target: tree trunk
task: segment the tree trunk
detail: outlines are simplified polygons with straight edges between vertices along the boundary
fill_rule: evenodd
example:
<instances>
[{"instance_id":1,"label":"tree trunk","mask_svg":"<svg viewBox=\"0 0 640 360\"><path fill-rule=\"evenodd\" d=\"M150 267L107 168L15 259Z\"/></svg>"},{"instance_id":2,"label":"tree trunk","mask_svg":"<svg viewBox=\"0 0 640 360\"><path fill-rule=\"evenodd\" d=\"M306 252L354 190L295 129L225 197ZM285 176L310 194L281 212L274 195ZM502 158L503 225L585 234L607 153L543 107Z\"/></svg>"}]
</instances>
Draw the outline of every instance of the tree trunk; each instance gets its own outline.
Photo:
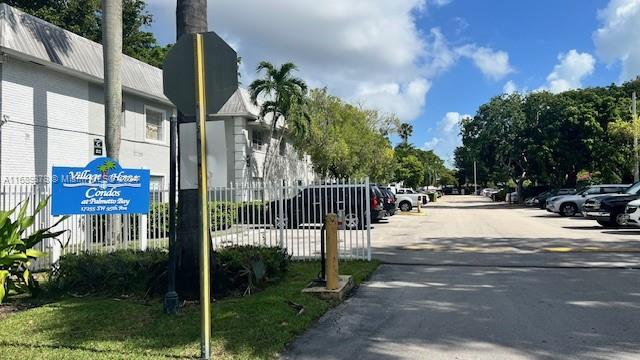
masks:
<instances>
[{"instance_id":1,"label":"tree trunk","mask_svg":"<svg viewBox=\"0 0 640 360\"><path fill-rule=\"evenodd\" d=\"M179 182L177 233L177 260L176 289L181 299L199 299L199 249L198 236L199 230L198 195L197 189L182 189ZM178 0L176 11L177 39L186 34L204 32L208 31L207 20L207 0ZM178 112L178 132L181 124L195 122L195 116L185 116Z\"/></svg>"},{"instance_id":2,"label":"tree trunk","mask_svg":"<svg viewBox=\"0 0 640 360\"><path fill-rule=\"evenodd\" d=\"M104 76L105 139L106 151L107 156L118 162L121 139L122 103L122 0L103 0L102 5L102 33ZM122 238L121 215L111 215L107 226L112 242L116 244L120 242Z\"/></svg>"},{"instance_id":3,"label":"tree trunk","mask_svg":"<svg viewBox=\"0 0 640 360\"><path fill-rule=\"evenodd\" d=\"M566 181L566 185L569 187L575 188L577 184L577 170L576 172L575 168L572 168L567 175Z\"/></svg>"},{"instance_id":4,"label":"tree trunk","mask_svg":"<svg viewBox=\"0 0 640 360\"><path fill-rule=\"evenodd\" d=\"M105 140L107 156L117 161L119 160L119 154L121 139L122 101L122 0L106 0L102 2L103 19L102 24L102 33L104 68L104 91L105 113Z\"/></svg>"},{"instance_id":5,"label":"tree trunk","mask_svg":"<svg viewBox=\"0 0 640 360\"><path fill-rule=\"evenodd\" d=\"M519 179L517 185L518 203L521 204L525 203L524 202L523 193L523 184L526 178L525 179L524 173Z\"/></svg>"},{"instance_id":6,"label":"tree trunk","mask_svg":"<svg viewBox=\"0 0 640 360\"><path fill-rule=\"evenodd\" d=\"M269 135L267 147L265 152L265 156L263 164L263 172L262 170L263 183L266 183L267 179L268 171L269 167L268 165L272 143L273 136L275 132L277 125L277 112L273 111L273 122L271 126Z\"/></svg>"}]
</instances>

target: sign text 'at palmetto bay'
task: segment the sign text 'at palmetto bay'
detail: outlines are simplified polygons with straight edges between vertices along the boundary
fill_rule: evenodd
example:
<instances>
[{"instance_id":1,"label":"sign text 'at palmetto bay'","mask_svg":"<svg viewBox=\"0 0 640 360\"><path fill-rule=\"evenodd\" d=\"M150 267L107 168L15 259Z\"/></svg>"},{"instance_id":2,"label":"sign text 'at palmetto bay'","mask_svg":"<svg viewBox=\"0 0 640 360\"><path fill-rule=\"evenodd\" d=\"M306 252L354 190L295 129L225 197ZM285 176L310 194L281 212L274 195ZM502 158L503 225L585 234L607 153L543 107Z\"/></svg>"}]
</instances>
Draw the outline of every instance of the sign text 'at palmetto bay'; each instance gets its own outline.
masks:
<instances>
[{"instance_id":1,"label":"sign text 'at palmetto bay'","mask_svg":"<svg viewBox=\"0 0 640 360\"><path fill-rule=\"evenodd\" d=\"M89 162L86 167L52 167L52 215L90 214L120 214L147 213L149 209L149 186L150 174L149 170L137 169L124 169L115 161L106 157L102 157Z\"/></svg>"}]
</instances>

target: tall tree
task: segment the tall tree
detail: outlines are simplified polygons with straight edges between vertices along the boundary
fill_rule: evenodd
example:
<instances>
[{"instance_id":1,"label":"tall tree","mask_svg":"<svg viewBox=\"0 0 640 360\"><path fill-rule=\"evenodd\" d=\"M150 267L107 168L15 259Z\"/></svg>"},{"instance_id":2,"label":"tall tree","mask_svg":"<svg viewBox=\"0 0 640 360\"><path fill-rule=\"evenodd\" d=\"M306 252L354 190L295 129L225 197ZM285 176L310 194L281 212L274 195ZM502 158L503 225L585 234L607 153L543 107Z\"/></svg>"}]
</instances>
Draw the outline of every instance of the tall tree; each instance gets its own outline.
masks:
<instances>
[{"instance_id":1,"label":"tall tree","mask_svg":"<svg viewBox=\"0 0 640 360\"><path fill-rule=\"evenodd\" d=\"M178 247L177 256L177 291L182 299L199 299L199 258L198 231L199 227L198 218L198 189L179 189L178 201L177 242ZM208 31L207 16L207 0L178 0L176 11L177 39L186 34L204 32ZM195 117L187 117L179 112L177 120L179 124L195 122Z\"/></svg>"},{"instance_id":2,"label":"tall tree","mask_svg":"<svg viewBox=\"0 0 640 360\"><path fill-rule=\"evenodd\" d=\"M118 162L121 142L122 102L122 0L102 0L102 34L104 77L104 101L105 143L107 156ZM110 236L118 243L122 238L122 219L120 215L110 216L111 230Z\"/></svg>"},{"instance_id":3,"label":"tall tree","mask_svg":"<svg viewBox=\"0 0 640 360\"><path fill-rule=\"evenodd\" d=\"M122 0L104 0L102 3L102 32L104 75L105 133L105 141L107 155L118 162L121 141L122 97Z\"/></svg>"},{"instance_id":4,"label":"tall tree","mask_svg":"<svg viewBox=\"0 0 640 360\"><path fill-rule=\"evenodd\" d=\"M272 157L271 150L273 142L273 138L278 126L281 125L280 135L276 143L277 148L282 139L288 120L291 111L294 106L303 104L307 90L307 84L300 78L293 76L293 71L297 70L296 64L290 63L286 63L280 66L279 68L266 61L261 61L257 67L257 72L263 72L263 77L255 80L250 84L249 89L252 102L257 105L259 96L265 99L262 104L262 115L265 120L267 115L271 115L270 129L263 168L262 175L264 181L268 181L268 171L270 163Z\"/></svg>"},{"instance_id":5,"label":"tall tree","mask_svg":"<svg viewBox=\"0 0 640 360\"><path fill-rule=\"evenodd\" d=\"M413 127L411 124L405 123L401 123L398 129L398 134L404 144L408 144L408 139L412 136L413 132Z\"/></svg>"}]
</instances>

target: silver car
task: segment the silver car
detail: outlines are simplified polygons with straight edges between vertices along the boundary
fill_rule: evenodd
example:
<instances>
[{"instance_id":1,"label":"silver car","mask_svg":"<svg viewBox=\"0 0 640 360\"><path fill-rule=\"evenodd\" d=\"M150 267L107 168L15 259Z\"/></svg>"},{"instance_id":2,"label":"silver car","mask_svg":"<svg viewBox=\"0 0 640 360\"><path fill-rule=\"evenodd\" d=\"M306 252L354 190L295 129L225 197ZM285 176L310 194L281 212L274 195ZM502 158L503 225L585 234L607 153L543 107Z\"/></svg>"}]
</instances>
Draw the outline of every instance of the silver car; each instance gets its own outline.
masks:
<instances>
[{"instance_id":1,"label":"silver car","mask_svg":"<svg viewBox=\"0 0 640 360\"><path fill-rule=\"evenodd\" d=\"M560 214L562 216L574 216L582 212L582 208L586 200L597 196L609 194L622 193L631 185L629 184L603 184L599 185L590 185L574 195L569 195L557 196L547 199L546 206L547 211Z\"/></svg>"}]
</instances>

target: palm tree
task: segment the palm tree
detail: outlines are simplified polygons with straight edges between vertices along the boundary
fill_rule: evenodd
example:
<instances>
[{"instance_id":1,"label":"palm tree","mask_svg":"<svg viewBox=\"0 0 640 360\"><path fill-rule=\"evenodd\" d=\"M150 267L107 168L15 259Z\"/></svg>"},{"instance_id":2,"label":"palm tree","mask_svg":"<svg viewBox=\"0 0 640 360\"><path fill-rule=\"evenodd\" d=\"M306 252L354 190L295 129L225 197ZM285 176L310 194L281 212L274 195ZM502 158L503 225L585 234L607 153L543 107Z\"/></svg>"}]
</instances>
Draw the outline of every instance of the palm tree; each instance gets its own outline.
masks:
<instances>
[{"instance_id":1,"label":"palm tree","mask_svg":"<svg viewBox=\"0 0 640 360\"><path fill-rule=\"evenodd\" d=\"M102 1L102 18L103 27L102 36L104 67L104 90L105 112L105 143L107 156L117 161L119 158L119 153L121 140L122 100L122 0L115 0L111 1Z\"/></svg>"},{"instance_id":2,"label":"palm tree","mask_svg":"<svg viewBox=\"0 0 640 360\"><path fill-rule=\"evenodd\" d=\"M177 259L176 284L178 293L182 299L199 299L199 245L197 231L199 227L198 204L197 190L189 189L179 189L178 194L177 225L177 243L176 247ZM207 0L177 0L176 7L176 41L183 35L204 32L208 31L207 16ZM177 119L179 124L190 121L179 111Z\"/></svg>"},{"instance_id":3,"label":"palm tree","mask_svg":"<svg viewBox=\"0 0 640 360\"><path fill-rule=\"evenodd\" d=\"M284 128L293 107L301 107L304 103L307 90L307 85L303 80L292 75L293 71L297 70L297 66L290 62L282 65L278 68L266 61L261 61L257 67L257 72L264 72L264 76L253 81L249 87L252 102L257 105L259 96L265 99L261 107L263 119L268 114L272 114L270 130L263 169L263 180L267 180L267 172L269 168L269 162L273 136L277 128L278 121L282 119ZM284 133L284 129L280 134L277 144L279 146ZM301 124L296 124L298 128Z\"/></svg>"},{"instance_id":4,"label":"palm tree","mask_svg":"<svg viewBox=\"0 0 640 360\"><path fill-rule=\"evenodd\" d=\"M103 180L107 180L109 171L114 169L116 168L116 164L115 162L111 160L108 160L102 164L96 169L102 173Z\"/></svg>"},{"instance_id":5,"label":"palm tree","mask_svg":"<svg viewBox=\"0 0 640 360\"><path fill-rule=\"evenodd\" d=\"M404 145L408 143L408 139L412 136L413 130L413 126L407 123L402 123L398 129L398 133Z\"/></svg>"}]
</instances>

